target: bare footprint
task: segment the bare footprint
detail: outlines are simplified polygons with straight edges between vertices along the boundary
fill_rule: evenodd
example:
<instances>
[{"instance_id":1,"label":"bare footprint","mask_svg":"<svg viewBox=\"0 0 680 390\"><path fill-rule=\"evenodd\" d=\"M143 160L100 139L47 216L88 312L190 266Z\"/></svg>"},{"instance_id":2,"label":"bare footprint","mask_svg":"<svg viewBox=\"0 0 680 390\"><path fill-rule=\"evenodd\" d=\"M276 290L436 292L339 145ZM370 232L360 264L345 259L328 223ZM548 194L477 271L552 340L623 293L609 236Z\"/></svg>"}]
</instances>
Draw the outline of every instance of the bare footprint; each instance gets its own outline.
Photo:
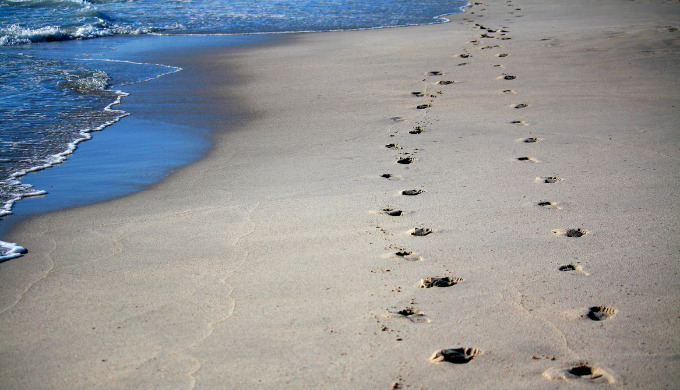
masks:
<instances>
[{"instance_id":1,"label":"bare footprint","mask_svg":"<svg viewBox=\"0 0 680 390\"><path fill-rule=\"evenodd\" d=\"M505 80L515 80L517 77L518 76L506 74L501 77L501 78Z\"/></svg>"},{"instance_id":2,"label":"bare footprint","mask_svg":"<svg viewBox=\"0 0 680 390\"><path fill-rule=\"evenodd\" d=\"M562 209L560 208L557 202L549 201L540 201L535 204L543 208Z\"/></svg>"},{"instance_id":3,"label":"bare footprint","mask_svg":"<svg viewBox=\"0 0 680 390\"><path fill-rule=\"evenodd\" d=\"M425 191L418 189L413 189L411 190L405 190L401 192L402 195L411 196L415 196L425 192Z\"/></svg>"},{"instance_id":4,"label":"bare footprint","mask_svg":"<svg viewBox=\"0 0 680 390\"><path fill-rule=\"evenodd\" d=\"M553 184L563 180L563 179L556 176L546 176L544 177L539 177L534 180L538 183L540 183Z\"/></svg>"},{"instance_id":5,"label":"bare footprint","mask_svg":"<svg viewBox=\"0 0 680 390\"><path fill-rule=\"evenodd\" d=\"M551 232L554 234L559 235L563 235L567 237L574 238L579 238L584 236L589 233L585 230L580 228L573 228L571 229L556 229Z\"/></svg>"},{"instance_id":6,"label":"bare footprint","mask_svg":"<svg viewBox=\"0 0 680 390\"><path fill-rule=\"evenodd\" d=\"M607 384L614 383L616 379L604 370L587 362L574 362L550 368L541 374L543 377L549 380L579 381L601 384Z\"/></svg>"},{"instance_id":7,"label":"bare footprint","mask_svg":"<svg viewBox=\"0 0 680 390\"><path fill-rule=\"evenodd\" d=\"M495 56L502 58L509 56L509 54L505 53L500 53L502 54L498 54Z\"/></svg>"},{"instance_id":8,"label":"bare footprint","mask_svg":"<svg viewBox=\"0 0 680 390\"><path fill-rule=\"evenodd\" d=\"M534 137L529 137L524 139L523 138L522 142L527 143L533 143L540 142L541 140L540 138Z\"/></svg>"},{"instance_id":9,"label":"bare footprint","mask_svg":"<svg viewBox=\"0 0 680 390\"><path fill-rule=\"evenodd\" d=\"M516 94L516 91L515 91L511 89L508 89L501 91L506 94Z\"/></svg>"},{"instance_id":10,"label":"bare footprint","mask_svg":"<svg viewBox=\"0 0 680 390\"><path fill-rule=\"evenodd\" d=\"M387 173L381 175L382 178L385 178L389 180L403 180L403 176Z\"/></svg>"},{"instance_id":11,"label":"bare footprint","mask_svg":"<svg viewBox=\"0 0 680 390\"><path fill-rule=\"evenodd\" d=\"M513 108L518 109L526 108L529 107L529 104L523 103L519 103L521 104L517 104L513 106Z\"/></svg>"},{"instance_id":12,"label":"bare footprint","mask_svg":"<svg viewBox=\"0 0 680 390\"><path fill-rule=\"evenodd\" d=\"M424 93L419 91L414 91L416 92L411 92L411 94L417 97L423 97L424 95Z\"/></svg>"},{"instance_id":13,"label":"bare footprint","mask_svg":"<svg viewBox=\"0 0 680 390\"><path fill-rule=\"evenodd\" d=\"M397 160L397 163L400 164L404 164L406 165L411 164L417 160L416 158L412 157L408 156L410 157L402 157Z\"/></svg>"},{"instance_id":14,"label":"bare footprint","mask_svg":"<svg viewBox=\"0 0 680 390\"><path fill-rule=\"evenodd\" d=\"M429 277L421 280L418 286L420 288L447 287L453 286L463 281L463 278L451 277Z\"/></svg>"},{"instance_id":15,"label":"bare footprint","mask_svg":"<svg viewBox=\"0 0 680 390\"><path fill-rule=\"evenodd\" d=\"M516 120L509 122L512 124L525 126L528 124L525 121L521 120Z\"/></svg>"},{"instance_id":16,"label":"bare footprint","mask_svg":"<svg viewBox=\"0 0 680 390\"><path fill-rule=\"evenodd\" d=\"M431 362L447 362L455 364L465 364L471 361L477 356L481 355L483 352L482 350L475 348L457 348L453 349L445 349L435 352L430 359Z\"/></svg>"},{"instance_id":17,"label":"bare footprint","mask_svg":"<svg viewBox=\"0 0 680 390\"><path fill-rule=\"evenodd\" d=\"M390 318L405 318L414 323L426 323L430 322L429 318L422 312L414 309L414 308L410 306L398 311L390 311L384 316Z\"/></svg>"},{"instance_id":18,"label":"bare footprint","mask_svg":"<svg viewBox=\"0 0 680 390\"><path fill-rule=\"evenodd\" d=\"M417 228L410 230L409 233L414 236L426 236L434 232L434 230L430 228Z\"/></svg>"},{"instance_id":19,"label":"bare footprint","mask_svg":"<svg viewBox=\"0 0 680 390\"><path fill-rule=\"evenodd\" d=\"M455 83L455 81L449 80L444 80L440 81L436 84L443 85L449 85Z\"/></svg>"},{"instance_id":20,"label":"bare footprint","mask_svg":"<svg viewBox=\"0 0 680 390\"><path fill-rule=\"evenodd\" d=\"M419 105L415 108L420 109L426 109L431 107L431 104L421 104L423 105Z\"/></svg>"},{"instance_id":21,"label":"bare footprint","mask_svg":"<svg viewBox=\"0 0 680 390\"><path fill-rule=\"evenodd\" d=\"M520 161L535 163L537 163L540 161L532 157L518 157L517 160Z\"/></svg>"},{"instance_id":22,"label":"bare footprint","mask_svg":"<svg viewBox=\"0 0 680 390\"><path fill-rule=\"evenodd\" d=\"M415 126L413 130L409 131L410 134L420 134L426 131L428 131L420 126Z\"/></svg>"},{"instance_id":23,"label":"bare footprint","mask_svg":"<svg viewBox=\"0 0 680 390\"><path fill-rule=\"evenodd\" d=\"M386 148L391 149L402 149L402 148L399 144L393 143L385 145Z\"/></svg>"},{"instance_id":24,"label":"bare footprint","mask_svg":"<svg viewBox=\"0 0 680 390\"><path fill-rule=\"evenodd\" d=\"M587 313L588 318L594 321L602 321L610 319L618 313L617 309L605 306L595 306L589 308L588 315Z\"/></svg>"},{"instance_id":25,"label":"bare footprint","mask_svg":"<svg viewBox=\"0 0 680 390\"><path fill-rule=\"evenodd\" d=\"M444 74L440 71L431 71L426 75L431 76L440 76Z\"/></svg>"},{"instance_id":26,"label":"bare footprint","mask_svg":"<svg viewBox=\"0 0 680 390\"><path fill-rule=\"evenodd\" d=\"M401 216L403 213L403 211L401 210L389 208L384 208L380 210L380 213L385 214L391 216Z\"/></svg>"},{"instance_id":27,"label":"bare footprint","mask_svg":"<svg viewBox=\"0 0 680 390\"><path fill-rule=\"evenodd\" d=\"M406 250L400 247L397 251L392 254L387 255L387 257L392 257L396 256L396 258L403 259L409 261L422 261L424 260L418 253L411 251Z\"/></svg>"}]
</instances>

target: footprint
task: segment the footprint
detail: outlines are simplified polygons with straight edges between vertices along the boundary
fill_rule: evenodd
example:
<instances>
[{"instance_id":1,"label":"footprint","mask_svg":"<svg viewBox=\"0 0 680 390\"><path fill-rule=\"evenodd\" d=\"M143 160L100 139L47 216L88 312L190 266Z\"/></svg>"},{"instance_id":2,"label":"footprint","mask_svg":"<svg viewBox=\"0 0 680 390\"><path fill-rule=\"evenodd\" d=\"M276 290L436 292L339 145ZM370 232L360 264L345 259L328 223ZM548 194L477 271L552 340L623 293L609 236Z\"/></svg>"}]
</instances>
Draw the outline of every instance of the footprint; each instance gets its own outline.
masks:
<instances>
[{"instance_id":1,"label":"footprint","mask_svg":"<svg viewBox=\"0 0 680 390\"><path fill-rule=\"evenodd\" d=\"M567 264L569 265L564 265L559 267L558 270L562 272L572 272L579 273L584 275L588 275L590 274L584 271L582 266L581 265L571 264Z\"/></svg>"},{"instance_id":2,"label":"footprint","mask_svg":"<svg viewBox=\"0 0 680 390\"><path fill-rule=\"evenodd\" d=\"M512 124L527 126L526 125L528 124L524 121L520 120L515 120L510 122Z\"/></svg>"},{"instance_id":3,"label":"footprint","mask_svg":"<svg viewBox=\"0 0 680 390\"><path fill-rule=\"evenodd\" d=\"M455 81L447 80L442 80L444 81L440 81L436 84L445 85L449 85L455 83Z\"/></svg>"},{"instance_id":4,"label":"footprint","mask_svg":"<svg viewBox=\"0 0 680 390\"><path fill-rule=\"evenodd\" d=\"M411 235L416 236L426 236L434 232L434 230L430 228L416 228L409 231Z\"/></svg>"},{"instance_id":5,"label":"footprint","mask_svg":"<svg viewBox=\"0 0 680 390\"><path fill-rule=\"evenodd\" d=\"M544 183L553 184L563 180L563 179L556 176L548 176L544 177L539 177L534 180L538 183Z\"/></svg>"},{"instance_id":6,"label":"footprint","mask_svg":"<svg viewBox=\"0 0 680 390\"><path fill-rule=\"evenodd\" d=\"M426 109L431 107L431 104L421 104L423 105L419 105L415 108L420 109Z\"/></svg>"},{"instance_id":7,"label":"footprint","mask_svg":"<svg viewBox=\"0 0 680 390\"><path fill-rule=\"evenodd\" d=\"M431 362L447 362L455 364L465 364L471 361L477 356L481 355L483 352L482 350L475 348L457 348L453 349L445 349L435 352L430 359Z\"/></svg>"},{"instance_id":8,"label":"footprint","mask_svg":"<svg viewBox=\"0 0 680 390\"><path fill-rule=\"evenodd\" d=\"M515 91L511 89L508 89L501 91L506 94L516 94L516 91Z\"/></svg>"},{"instance_id":9,"label":"footprint","mask_svg":"<svg viewBox=\"0 0 680 390\"><path fill-rule=\"evenodd\" d=\"M424 95L424 93L423 92L415 91L416 92L411 92L411 94L417 97L423 97Z\"/></svg>"},{"instance_id":10,"label":"footprint","mask_svg":"<svg viewBox=\"0 0 680 390\"><path fill-rule=\"evenodd\" d=\"M453 286L463 281L463 278L451 277L441 277L443 278L435 277L427 277L429 278L422 279L419 284L419 288L445 287Z\"/></svg>"},{"instance_id":11,"label":"footprint","mask_svg":"<svg viewBox=\"0 0 680 390\"><path fill-rule=\"evenodd\" d=\"M509 54L505 53L500 53L502 54L498 54L495 56L502 58L509 56Z\"/></svg>"},{"instance_id":12,"label":"footprint","mask_svg":"<svg viewBox=\"0 0 680 390\"><path fill-rule=\"evenodd\" d=\"M383 208L380 212L384 214L386 214L390 216L401 216L403 212L400 210L388 208Z\"/></svg>"},{"instance_id":13,"label":"footprint","mask_svg":"<svg viewBox=\"0 0 680 390\"><path fill-rule=\"evenodd\" d=\"M539 206L545 208L553 208L557 209L561 208L559 207L557 202L547 201L541 201L536 204Z\"/></svg>"},{"instance_id":14,"label":"footprint","mask_svg":"<svg viewBox=\"0 0 680 390\"><path fill-rule=\"evenodd\" d=\"M518 77L514 75L512 75L507 74L503 76L502 79L507 80L514 80Z\"/></svg>"},{"instance_id":15,"label":"footprint","mask_svg":"<svg viewBox=\"0 0 680 390\"><path fill-rule=\"evenodd\" d=\"M431 71L426 75L431 76L440 76L444 74L440 71Z\"/></svg>"},{"instance_id":16,"label":"footprint","mask_svg":"<svg viewBox=\"0 0 680 390\"><path fill-rule=\"evenodd\" d=\"M618 313L617 309L605 306L595 306L590 308L587 315L591 320L596 321L602 321L607 320L611 318Z\"/></svg>"},{"instance_id":17,"label":"footprint","mask_svg":"<svg viewBox=\"0 0 680 390\"><path fill-rule=\"evenodd\" d=\"M513 108L518 109L526 108L529 107L529 104L523 103L519 103L521 104L517 104L513 106Z\"/></svg>"},{"instance_id":18,"label":"footprint","mask_svg":"<svg viewBox=\"0 0 680 390\"><path fill-rule=\"evenodd\" d=\"M522 140L522 142L527 143L535 143L541 141L541 139L536 137L530 137Z\"/></svg>"},{"instance_id":19,"label":"footprint","mask_svg":"<svg viewBox=\"0 0 680 390\"><path fill-rule=\"evenodd\" d=\"M426 323L430 322L429 318L422 312L414 309L413 307L407 307L403 309L395 312L390 310L385 316L389 318L405 318L414 323Z\"/></svg>"},{"instance_id":20,"label":"footprint","mask_svg":"<svg viewBox=\"0 0 680 390\"><path fill-rule=\"evenodd\" d=\"M461 54L460 54L456 57L465 58L469 58L473 57L469 54L465 53Z\"/></svg>"},{"instance_id":21,"label":"footprint","mask_svg":"<svg viewBox=\"0 0 680 390\"><path fill-rule=\"evenodd\" d=\"M413 130L409 131L410 134L420 134L426 131L428 131L420 126L415 126Z\"/></svg>"},{"instance_id":22,"label":"footprint","mask_svg":"<svg viewBox=\"0 0 680 390\"><path fill-rule=\"evenodd\" d=\"M391 173L384 173L386 174L382 174L381 177L384 178L391 180L403 180L403 177L399 175L389 174Z\"/></svg>"},{"instance_id":23,"label":"footprint","mask_svg":"<svg viewBox=\"0 0 680 390\"><path fill-rule=\"evenodd\" d=\"M385 145L386 148L391 149L402 149L402 148L399 144L393 143Z\"/></svg>"},{"instance_id":24,"label":"footprint","mask_svg":"<svg viewBox=\"0 0 680 390\"><path fill-rule=\"evenodd\" d=\"M413 189L411 190L405 190L401 192L402 195L411 196L415 196L425 192L425 191L418 189Z\"/></svg>"},{"instance_id":25,"label":"footprint","mask_svg":"<svg viewBox=\"0 0 680 390\"><path fill-rule=\"evenodd\" d=\"M409 261L423 261L424 259L415 252L409 251L402 248L401 247L398 251L393 254L395 257L403 259ZM392 258L392 255L387 256Z\"/></svg>"},{"instance_id":26,"label":"footprint","mask_svg":"<svg viewBox=\"0 0 680 390\"><path fill-rule=\"evenodd\" d=\"M553 234L562 235L573 238L578 238L582 237L588 233L586 230L579 228L575 228L577 229L557 229L552 231Z\"/></svg>"},{"instance_id":27,"label":"footprint","mask_svg":"<svg viewBox=\"0 0 680 390\"><path fill-rule=\"evenodd\" d=\"M541 375L548 380L563 380L568 382L573 381L581 381L602 384L607 384L614 383L616 379L604 370L587 362L574 362L550 368Z\"/></svg>"},{"instance_id":28,"label":"footprint","mask_svg":"<svg viewBox=\"0 0 680 390\"><path fill-rule=\"evenodd\" d=\"M410 164L416 161L417 161L417 159L413 157L402 157L397 160L397 163L402 164Z\"/></svg>"},{"instance_id":29,"label":"footprint","mask_svg":"<svg viewBox=\"0 0 680 390\"><path fill-rule=\"evenodd\" d=\"M530 157L518 157L517 159L518 161L522 161L534 163L538 163L540 161Z\"/></svg>"}]
</instances>

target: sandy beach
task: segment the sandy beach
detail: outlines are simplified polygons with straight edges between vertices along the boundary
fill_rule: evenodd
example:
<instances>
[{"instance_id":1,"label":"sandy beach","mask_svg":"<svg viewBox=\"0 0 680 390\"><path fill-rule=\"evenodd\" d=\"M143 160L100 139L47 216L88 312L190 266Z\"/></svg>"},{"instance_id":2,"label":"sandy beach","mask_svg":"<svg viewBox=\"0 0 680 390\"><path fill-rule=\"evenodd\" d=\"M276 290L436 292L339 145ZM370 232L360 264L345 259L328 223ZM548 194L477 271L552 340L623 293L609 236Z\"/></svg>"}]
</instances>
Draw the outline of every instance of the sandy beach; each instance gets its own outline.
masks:
<instances>
[{"instance_id":1,"label":"sandy beach","mask_svg":"<svg viewBox=\"0 0 680 390\"><path fill-rule=\"evenodd\" d=\"M199 75L203 109L199 119L217 131L210 154L147 190L112 201L41 215L19 224L7 239L29 248L27 256L0 264L0 387L4 389L184 389L435 389L460 387L485 389L630 388L673 389L680 383L680 109L680 3L676 1L485 0L439 25L279 36L274 44L227 50L210 49L197 56L169 53L161 60ZM226 125L217 120L226 103L243 108L240 123Z\"/></svg>"}]
</instances>

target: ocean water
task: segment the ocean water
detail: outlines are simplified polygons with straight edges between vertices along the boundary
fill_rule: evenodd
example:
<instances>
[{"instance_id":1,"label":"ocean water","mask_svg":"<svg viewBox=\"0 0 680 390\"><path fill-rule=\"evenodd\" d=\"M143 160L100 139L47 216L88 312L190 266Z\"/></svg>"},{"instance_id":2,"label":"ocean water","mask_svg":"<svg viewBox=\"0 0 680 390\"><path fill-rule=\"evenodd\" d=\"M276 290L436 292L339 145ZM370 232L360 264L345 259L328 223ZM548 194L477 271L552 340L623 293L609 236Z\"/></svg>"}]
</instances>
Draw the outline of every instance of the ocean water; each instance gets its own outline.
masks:
<instances>
[{"instance_id":1,"label":"ocean water","mask_svg":"<svg viewBox=\"0 0 680 390\"><path fill-rule=\"evenodd\" d=\"M146 137L174 139L179 151L183 143L195 153L164 153L160 158L166 160L168 167L189 163L207 149L203 140L193 141L178 131L167 129L167 134L152 124L140 125L139 119L119 108L120 104L137 86L183 70L174 66L136 61L122 56L118 48L127 41L146 36L167 35L180 37L190 35L239 35L393 27L446 22L440 15L461 12L468 2L456 0L329 0L322 1L285 0L0 0L0 218L6 219L12 212L16 202L26 198L50 197L51 188L59 188L60 176L51 177L52 183L32 183L29 174L61 164L67 159L77 159L80 144L118 121L146 129ZM140 186L117 185L115 177L105 184L111 197L123 195L159 180L170 169L160 169L160 173L140 182ZM17 244L0 241L0 261L21 256L26 250ZM81 158L97 170L97 157L87 157ZM113 142L114 147L124 149L129 142ZM61 193L68 199L68 188L61 188ZM88 199L81 199L74 204L88 203ZM90 201L104 200L95 196Z\"/></svg>"}]
</instances>

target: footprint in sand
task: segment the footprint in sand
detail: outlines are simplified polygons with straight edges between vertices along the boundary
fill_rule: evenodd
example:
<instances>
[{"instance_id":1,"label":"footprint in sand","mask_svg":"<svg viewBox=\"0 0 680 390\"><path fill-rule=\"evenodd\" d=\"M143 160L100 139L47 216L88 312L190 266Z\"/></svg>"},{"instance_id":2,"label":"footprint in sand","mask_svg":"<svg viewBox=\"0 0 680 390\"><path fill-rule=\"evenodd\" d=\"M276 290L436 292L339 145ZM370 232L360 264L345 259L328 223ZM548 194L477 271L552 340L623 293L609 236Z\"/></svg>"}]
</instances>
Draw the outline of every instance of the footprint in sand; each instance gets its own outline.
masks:
<instances>
[{"instance_id":1,"label":"footprint in sand","mask_svg":"<svg viewBox=\"0 0 680 390\"><path fill-rule=\"evenodd\" d=\"M521 120L516 120L509 122L512 124L524 126L528 125L525 121Z\"/></svg>"},{"instance_id":2,"label":"footprint in sand","mask_svg":"<svg viewBox=\"0 0 680 390\"><path fill-rule=\"evenodd\" d=\"M545 208L560 209L560 208L557 202L549 201L540 201L535 204L538 206Z\"/></svg>"},{"instance_id":3,"label":"footprint in sand","mask_svg":"<svg viewBox=\"0 0 680 390\"><path fill-rule=\"evenodd\" d=\"M391 149L402 149L402 148L399 144L393 143L385 145L386 148Z\"/></svg>"},{"instance_id":4,"label":"footprint in sand","mask_svg":"<svg viewBox=\"0 0 680 390\"><path fill-rule=\"evenodd\" d=\"M401 210L389 208L384 208L380 210L380 213L385 214L391 216L401 216L403 213L403 211Z\"/></svg>"},{"instance_id":5,"label":"footprint in sand","mask_svg":"<svg viewBox=\"0 0 680 390\"><path fill-rule=\"evenodd\" d=\"M418 287L421 288L446 287L450 287L455 285L463 281L465 279L454 277L427 277L429 278L422 279L419 283Z\"/></svg>"},{"instance_id":6,"label":"footprint in sand","mask_svg":"<svg viewBox=\"0 0 680 390\"><path fill-rule=\"evenodd\" d=\"M540 161L532 157L518 157L517 160L520 161L535 163L537 163Z\"/></svg>"},{"instance_id":7,"label":"footprint in sand","mask_svg":"<svg viewBox=\"0 0 680 390\"><path fill-rule=\"evenodd\" d=\"M409 231L410 234L414 236L418 236L423 237L421 236L426 236L434 232L434 230L430 228L424 228L420 227L422 228L416 228Z\"/></svg>"},{"instance_id":8,"label":"footprint in sand","mask_svg":"<svg viewBox=\"0 0 680 390\"><path fill-rule=\"evenodd\" d=\"M385 178L389 180L403 180L403 176L387 173L381 175L382 178Z\"/></svg>"},{"instance_id":9,"label":"footprint in sand","mask_svg":"<svg viewBox=\"0 0 680 390\"><path fill-rule=\"evenodd\" d=\"M510 55L507 53L499 53L501 54L496 54L496 56L502 58L507 57Z\"/></svg>"},{"instance_id":10,"label":"footprint in sand","mask_svg":"<svg viewBox=\"0 0 680 390\"><path fill-rule=\"evenodd\" d=\"M573 264L568 264L559 267L558 270L562 272L572 272L581 274L585 275L589 275L590 274L584 271L582 266L581 265Z\"/></svg>"},{"instance_id":11,"label":"footprint in sand","mask_svg":"<svg viewBox=\"0 0 680 390\"><path fill-rule=\"evenodd\" d=\"M527 143L533 143L540 142L541 140L540 138L534 137L530 137L522 140L522 142Z\"/></svg>"},{"instance_id":12,"label":"footprint in sand","mask_svg":"<svg viewBox=\"0 0 680 390\"><path fill-rule=\"evenodd\" d=\"M474 348L457 348L453 349L446 349L440 350L435 352L429 360L436 363L441 362L447 362L455 364L464 364L468 363L472 360L477 356L481 355L484 352L480 349Z\"/></svg>"},{"instance_id":13,"label":"footprint in sand","mask_svg":"<svg viewBox=\"0 0 680 390\"><path fill-rule=\"evenodd\" d=\"M390 318L404 318L414 323L426 323L430 322L429 318L422 312L414 309L413 307L407 307L403 309L398 311L390 311L384 316Z\"/></svg>"},{"instance_id":14,"label":"footprint in sand","mask_svg":"<svg viewBox=\"0 0 680 390\"><path fill-rule=\"evenodd\" d=\"M571 229L556 229L551 232L554 234L559 235L563 235L567 237L574 238L579 238L584 236L589 233L585 230L580 228L573 228Z\"/></svg>"},{"instance_id":15,"label":"footprint in sand","mask_svg":"<svg viewBox=\"0 0 680 390\"><path fill-rule=\"evenodd\" d=\"M395 253L385 255L384 257L391 258L395 257L399 259L403 259L409 261L423 261L424 259L415 252L406 250L402 248L398 248L398 249Z\"/></svg>"},{"instance_id":16,"label":"footprint in sand","mask_svg":"<svg viewBox=\"0 0 680 390\"><path fill-rule=\"evenodd\" d=\"M423 193L424 192L426 191L418 189L413 189L411 190L405 190L401 192L402 195L409 196L415 196Z\"/></svg>"},{"instance_id":17,"label":"footprint in sand","mask_svg":"<svg viewBox=\"0 0 680 390\"><path fill-rule=\"evenodd\" d=\"M414 163L418 159L408 156L410 157L402 157L397 160L397 163L400 164L404 164L406 165Z\"/></svg>"},{"instance_id":18,"label":"footprint in sand","mask_svg":"<svg viewBox=\"0 0 680 390\"><path fill-rule=\"evenodd\" d=\"M426 131L428 131L420 126L415 126L413 130L409 131L410 134L420 134Z\"/></svg>"},{"instance_id":19,"label":"footprint in sand","mask_svg":"<svg viewBox=\"0 0 680 390\"><path fill-rule=\"evenodd\" d=\"M544 177L539 177L535 179L535 182L540 183L553 184L563 180L563 179L556 176L546 176Z\"/></svg>"},{"instance_id":20,"label":"footprint in sand","mask_svg":"<svg viewBox=\"0 0 680 390\"><path fill-rule=\"evenodd\" d=\"M505 74L500 77L500 78L506 80L514 80L518 77L514 75Z\"/></svg>"},{"instance_id":21,"label":"footprint in sand","mask_svg":"<svg viewBox=\"0 0 680 390\"><path fill-rule=\"evenodd\" d=\"M440 81L436 84L443 85L449 85L455 83L455 81L449 80L444 80Z\"/></svg>"},{"instance_id":22,"label":"footprint in sand","mask_svg":"<svg viewBox=\"0 0 680 390\"><path fill-rule=\"evenodd\" d=\"M440 71L431 71L426 74L429 76L440 76L444 74Z\"/></svg>"},{"instance_id":23,"label":"footprint in sand","mask_svg":"<svg viewBox=\"0 0 680 390\"><path fill-rule=\"evenodd\" d=\"M424 93L419 91L418 91L411 92L412 95L418 97L423 97L424 95Z\"/></svg>"},{"instance_id":24,"label":"footprint in sand","mask_svg":"<svg viewBox=\"0 0 680 390\"><path fill-rule=\"evenodd\" d=\"M433 105L429 104L422 104L415 107L418 109L426 109L431 107Z\"/></svg>"},{"instance_id":25,"label":"footprint in sand","mask_svg":"<svg viewBox=\"0 0 680 390\"><path fill-rule=\"evenodd\" d=\"M588 318L594 321L602 321L610 319L618 313L617 309L605 306L596 306L589 308L587 315Z\"/></svg>"},{"instance_id":26,"label":"footprint in sand","mask_svg":"<svg viewBox=\"0 0 680 390\"><path fill-rule=\"evenodd\" d=\"M513 108L518 109L526 108L529 107L529 104L523 103L519 103L521 104L517 104L513 106Z\"/></svg>"},{"instance_id":27,"label":"footprint in sand","mask_svg":"<svg viewBox=\"0 0 680 390\"><path fill-rule=\"evenodd\" d=\"M555 367L550 368L541 375L548 380L563 380L568 382L575 381L579 381L600 384L607 384L614 383L615 379L611 375L601 368L595 366L588 362L574 362Z\"/></svg>"}]
</instances>

